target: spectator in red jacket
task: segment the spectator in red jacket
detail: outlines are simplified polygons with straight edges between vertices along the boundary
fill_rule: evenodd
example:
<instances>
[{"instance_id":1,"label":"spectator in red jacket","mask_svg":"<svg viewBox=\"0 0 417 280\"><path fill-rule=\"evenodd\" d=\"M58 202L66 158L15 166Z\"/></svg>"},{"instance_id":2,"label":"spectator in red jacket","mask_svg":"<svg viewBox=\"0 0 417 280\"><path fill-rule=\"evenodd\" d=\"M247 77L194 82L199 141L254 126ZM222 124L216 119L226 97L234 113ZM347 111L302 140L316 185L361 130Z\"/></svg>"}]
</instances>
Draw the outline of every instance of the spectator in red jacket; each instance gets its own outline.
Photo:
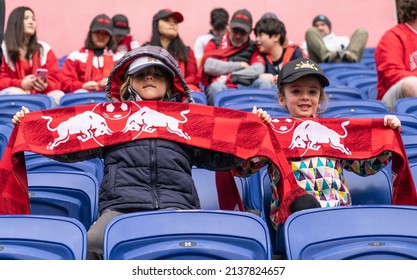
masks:
<instances>
[{"instance_id":1,"label":"spectator in red jacket","mask_svg":"<svg viewBox=\"0 0 417 280\"><path fill-rule=\"evenodd\" d=\"M382 100L388 107L390 111L395 111L395 104L398 99L409 97L417 97L417 0L398 0L398 11L400 23L386 32L380 40L375 51L375 59L378 75L378 82L377 86L378 94L377 99Z\"/></svg>"},{"instance_id":2,"label":"spectator in red jacket","mask_svg":"<svg viewBox=\"0 0 417 280\"><path fill-rule=\"evenodd\" d=\"M96 16L90 24L90 28L85 41L84 47L79 50L75 51L68 55L61 70L63 79L62 84L62 89L65 93L76 92L99 91L104 91L107 81L108 76L115 63L122 57L123 53L114 53L116 46L114 42L112 22L110 18L105 14L101 14Z\"/></svg>"},{"instance_id":3,"label":"spectator in red jacket","mask_svg":"<svg viewBox=\"0 0 417 280\"><path fill-rule=\"evenodd\" d=\"M159 46L167 50L177 61L189 88L194 91L201 91L198 85L199 82L197 78L197 66L194 53L190 47L185 45L179 35L178 28L178 24L184 20L183 16L181 13L168 9L164 9L159 11L153 16L152 33L150 41L144 44L145 45ZM175 76L175 83L179 85L179 78Z\"/></svg>"},{"instance_id":4,"label":"spectator in red jacket","mask_svg":"<svg viewBox=\"0 0 417 280\"><path fill-rule=\"evenodd\" d=\"M112 20L113 26L114 39L116 43L117 47L117 51L122 53L126 53L131 50L140 46L139 42L136 39L134 35L130 34L130 28L128 20L126 16L122 14L118 14L114 16L113 16Z\"/></svg>"},{"instance_id":5,"label":"spectator in red jacket","mask_svg":"<svg viewBox=\"0 0 417 280\"><path fill-rule=\"evenodd\" d=\"M64 94L60 89L61 83L57 59L50 45L37 39L35 14L31 8L22 6L13 10L9 16L2 45L3 58L0 73L0 86L1 94L30 94L39 93L46 94L52 98L56 105ZM37 75L38 69L43 68L43 75Z\"/></svg>"}]
</instances>

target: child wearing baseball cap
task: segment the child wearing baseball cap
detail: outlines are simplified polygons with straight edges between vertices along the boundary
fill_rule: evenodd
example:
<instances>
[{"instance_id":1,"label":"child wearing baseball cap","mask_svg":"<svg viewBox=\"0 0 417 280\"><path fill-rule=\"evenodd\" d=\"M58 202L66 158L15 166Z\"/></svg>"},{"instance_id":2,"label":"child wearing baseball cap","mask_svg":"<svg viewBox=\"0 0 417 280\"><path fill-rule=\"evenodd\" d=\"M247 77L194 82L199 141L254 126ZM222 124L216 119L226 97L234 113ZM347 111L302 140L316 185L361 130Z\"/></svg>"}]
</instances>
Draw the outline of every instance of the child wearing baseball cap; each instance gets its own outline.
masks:
<instances>
[{"instance_id":1,"label":"child wearing baseball cap","mask_svg":"<svg viewBox=\"0 0 417 280\"><path fill-rule=\"evenodd\" d=\"M307 194L295 199L290 206L291 213L305 209L323 207L343 206L352 204L351 196L345 182L343 170L351 171L363 176L374 174L386 167L391 160L391 152L384 152L375 158L363 160L343 160L335 158L321 157L305 157L288 159L299 187L305 189ZM317 118L321 106L326 102L325 87L329 85L329 81L318 64L307 58L299 58L284 65L278 79L278 100L280 104L287 108L291 117L300 119L307 118ZM277 223L277 212L280 201L277 188L281 175L278 168L266 158L257 157L249 160L239 167L236 176L248 176L256 172L264 166L267 166L271 183L272 195L270 218L276 232L276 250L283 255L285 251L283 241L282 224ZM401 129L401 121L395 116L387 114L384 118L384 125L394 129ZM253 112L267 124L271 124L272 120L268 113L262 109L254 107Z\"/></svg>"},{"instance_id":2,"label":"child wearing baseball cap","mask_svg":"<svg viewBox=\"0 0 417 280\"><path fill-rule=\"evenodd\" d=\"M87 157L102 157L104 161L104 173L99 196L99 217L88 231L88 238L87 259L103 259L103 253L104 231L109 221L113 218L127 213L156 210L181 210L200 209L200 203L198 194L191 176L191 170L193 166L220 171L232 170L242 161L233 155L195 147L186 144L162 139L154 138L137 140L110 146L106 146ZM123 57L114 67L109 77L105 93L110 101L135 101L192 102L191 93L187 86L177 62L166 49L155 46L138 47L127 53ZM13 117L13 122L16 126L28 111L25 107ZM181 92L174 83L175 76L179 79L183 87Z\"/></svg>"}]
</instances>

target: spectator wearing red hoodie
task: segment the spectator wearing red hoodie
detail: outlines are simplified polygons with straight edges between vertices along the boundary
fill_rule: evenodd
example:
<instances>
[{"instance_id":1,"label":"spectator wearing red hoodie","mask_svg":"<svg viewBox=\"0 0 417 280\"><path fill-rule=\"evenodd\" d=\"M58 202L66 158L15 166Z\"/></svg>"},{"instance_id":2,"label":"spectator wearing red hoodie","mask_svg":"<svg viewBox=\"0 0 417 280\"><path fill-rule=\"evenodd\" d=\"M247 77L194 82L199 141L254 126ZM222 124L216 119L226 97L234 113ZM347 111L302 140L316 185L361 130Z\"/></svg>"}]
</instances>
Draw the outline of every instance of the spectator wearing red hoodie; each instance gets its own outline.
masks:
<instances>
[{"instance_id":1,"label":"spectator wearing red hoodie","mask_svg":"<svg viewBox=\"0 0 417 280\"><path fill-rule=\"evenodd\" d=\"M64 94L60 89L61 83L57 59L50 45L42 41L38 41L36 33L37 28L35 14L31 8L22 6L13 10L9 16L2 46L3 57L0 72L0 86L1 94L29 94L40 93L49 95L56 105ZM39 76L36 74L39 68L43 68L45 76Z\"/></svg>"},{"instance_id":2,"label":"spectator wearing red hoodie","mask_svg":"<svg viewBox=\"0 0 417 280\"><path fill-rule=\"evenodd\" d=\"M116 43L117 47L117 51L124 54L125 53L131 50L140 46L139 42L136 39L134 35L130 34L130 28L128 20L126 16L122 14L118 14L114 16L113 16L112 20L113 26L114 39Z\"/></svg>"},{"instance_id":3,"label":"spectator wearing red hoodie","mask_svg":"<svg viewBox=\"0 0 417 280\"><path fill-rule=\"evenodd\" d=\"M104 91L107 81L108 76L115 63L122 57L123 53L113 53L116 48L113 37L113 25L111 20L106 14L100 14L95 17L91 23L84 46L80 49L69 54L65 61L61 71L63 79L62 84L62 89L65 93L95 91Z\"/></svg>"}]
</instances>

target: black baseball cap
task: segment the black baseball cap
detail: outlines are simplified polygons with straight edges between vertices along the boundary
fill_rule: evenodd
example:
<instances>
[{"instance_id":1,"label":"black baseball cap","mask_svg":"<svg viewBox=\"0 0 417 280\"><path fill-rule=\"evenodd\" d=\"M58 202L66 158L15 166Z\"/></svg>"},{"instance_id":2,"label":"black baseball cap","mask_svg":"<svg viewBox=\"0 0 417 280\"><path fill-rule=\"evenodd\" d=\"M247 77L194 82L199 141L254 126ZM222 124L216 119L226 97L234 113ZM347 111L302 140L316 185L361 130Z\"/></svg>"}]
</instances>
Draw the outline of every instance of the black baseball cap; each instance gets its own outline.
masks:
<instances>
[{"instance_id":1,"label":"black baseball cap","mask_svg":"<svg viewBox=\"0 0 417 280\"><path fill-rule=\"evenodd\" d=\"M121 14L116 14L118 15L113 16L112 20L113 24L113 29L114 35L121 35L125 36L129 34L130 29L128 20L126 16Z\"/></svg>"},{"instance_id":2,"label":"black baseball cap","mask_svg":"<svg viewBox=\"0 0 417 280\"><path fill-rule=\"evenodd\" d=\"M322 86L323 87L329 86L329 81L318 64L311 60L307 58L299 58L286 63L283 67L280 72L277 84L278 88L283 84L291 83L297 80L302 77L309 75L314 75L319 79Z\"/></svg>"},{"instance_id":3,"label":"black baseball cap","mask_svg":"<svg viewBox=\"0 0 417 280\"><path fill-rule=\"evenodd\" d=\"M176 11L173 11L169 9L163 9L159 11L153 16L153 21L155 21L172 16L176 19L178 23L181 23L184 19L183 15L180 13Z\"/></svg>"},{"instance_id":4,"label":"black baseball cap","mask_svg":"<svg viewBox=\"0 0 417 280\"><path fill-rule=\"evenodd\" d=\"M252 22L253 22L251 13L248 10L244 9L240 9L242 10L237 10L233 15L230 23L230 27L231 29L236 28L240 28L244 30L245 32L250 33L252 29Z\"/></svg>"},{"instance_id":5,"label":"black baseball cap","mask_svg":"<svg viewBox=\"0 0 417 280\"><path fill-rule=\"evenodd\" d=\"M103 30L107 31L110 35L113 35L113 31L112 22L110 18L110 17L105 14L99 14L101 15L97 15L93 20L90 25L90 31L94 32L99 30Z\"/></svg>"}]
</instances>

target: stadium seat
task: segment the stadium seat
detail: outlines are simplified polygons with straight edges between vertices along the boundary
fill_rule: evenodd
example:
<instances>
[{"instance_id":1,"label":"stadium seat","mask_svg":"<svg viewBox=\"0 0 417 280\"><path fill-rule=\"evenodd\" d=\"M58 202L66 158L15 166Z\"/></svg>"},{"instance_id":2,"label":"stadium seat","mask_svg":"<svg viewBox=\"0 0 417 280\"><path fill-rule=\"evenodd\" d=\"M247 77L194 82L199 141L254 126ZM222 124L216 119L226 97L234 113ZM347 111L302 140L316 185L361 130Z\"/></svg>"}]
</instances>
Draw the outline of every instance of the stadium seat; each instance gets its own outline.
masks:
<instances>
[{"instance_id":1,"label":"stadium seat","mask_svg":"<svg viewBox=\"0 0 417 280\"><path fill-rule=\"evenodd\" d=\"M373 87L369 87L368 89L367 96L368 94L368 99L375 100L377 99L378 91L376 85Z\"/></svg>"},{"instance_id":2,"label":"stadium seat","mask_svg":"<svg viewBox=\"0 0 417 280\"><path fill-rule=\"evenodd\" d=\"M417 115L417 97L406 97L408 98L403 98L396 101L396 111L397 113Z\"/></svg>"},{"instance_id":3,"label":"stadium seat","mask_svg":"<svg viewBox=\"0 0 417 280\"><path fill-rule=\"evenodd\" d=\"M111 220L105 229L104 240L104 259L111 260L192 260L196 259L203 260L215 259L230 260L268 260L272 258L270 239L267 227L264 221L255 215L243 212L230 211L197 210L167 211L162 210L133 213L119 216Z\"/></svg>"},{"instance_id":4,"label":"stadium seat","mask_svg":"<svg viewBox=\"0 0 417 280\"><path fill-rule=\"evenodd\" d=\"M339 63L321 63L319 64L322 69L324 73L327 77L333 78L332 75L333 73L337 73L349 70L369 70L366 66L359 63L349 63L341 62Z\"/></svg>"},{"instance_id":5,"label":"stadium seat","mask_svg":"<svg viewBox=\"0 0 417 280\"><path fill-rule=\"evenodd\" d=\"M357 260L368 259L376 260L407 259L417 259L417 226L414 222L417 218L417 207L413 206L381 205L363 205L361 206L349 206L326 208L319 208L300 211L293 213L286 221L284 225L284 234L286 250L286 257L290 260L336 260L353 259Z\"/></svg>"},{"instance_id":6,"label":"stadium seat","mask_svg":"<svg viewBox=\"0 0 417 280\"><path fill-rule=\"evenodd\" d=\"M200 91L192 91L191 93L193 98L196 103L196 104L200 104L207 105L207 98L205 93Z\"/></svg>"},{"instance_id":7,"label":"stadium seat","mask_svg":"<svg viewBox=\"0 0 417 280\"><path fill-rule=\"evenodd\" d=\"M13 117L16 113L17 112L21 110L21 107L19 107L15 106L17 107L0 108L0 122L9 123L11 123L11 121Z\"/></svg>"},{"instance_id":8,"label":"stadium seat","mask_svg":"<svg viewBox=\"0 0 417 280\"><path fill-rule=\"evenodd\" d=\"M11 134L14 128L14 127L11 123L1 122L0 123L0 161L5 151Z\"/></svg>"},{"instance_id":9,"label":"stadium seat","mask_svg":"<svg viewBox=\"0 0 417 280\"><path fill-rule=\"evenodd\" d=\"M338 117L341 115L360 113L388 113L388 110L386 106L383 102L375 100L336 100L332 101L329 101L326 107L324 112L319 115L324 118L334 117Z\"/></svg>"},{"instance_id":10,"label":"stadium seat","mask_svg":"<svg viewBox=\"0 0 417 280\"><path fill-rule=\"evenodd\" d=\"M332 87L334 86L330 86L324 89L325 93L328 98L329 101L338 100L350 100L355 99L353 100L362 99L367 99L367 96L362 94L361 93L357 88L346 86L340 86Z\"/></svg>"},{"instance_id":11,"label":"stadium seat","mask_svg":"<svg viewBox=\"0 0 417 280\"><path fill-rule=\"evenodd\" d=\"M387 166L386 168L381 170L375 174L363 177L358 175L353 172L348 171L344 171L345 181L346 179L346 185L350 192L352 199L352 205L387 204L387 205L391 204L392 199L392 184L390 170L391 166Z\"/></svg>"},{"instance_id":12,"label":"stadium seat","mask_svg":"<svg viewBox=\"0 0 417 280\"><path fill-rule=\"evenodd\" d=\"M87 237L86 230L82 224L75 219L71 218L55 216L33 215L0 215L0 260L83 260L86 258L87 244Z\"/></svg>"},{"instance_id":13,"label":"stadium seat","mask_svg":"<svg viewBox=\"0 0 417 280\"><path fill-rule=\"evenodd\" d=\"M402 127L401 133L402 135L411 134L417 134L417 116L410 115L406 114L394 114L400 119L401 123L401 129ZM353 112L355 113L350 113L342 114L338 115L338 117L345 118L377 118L382 120L387 113L386 112L366 113L359 113Z\"/></svg>"},{"instance_id":14,"label":"stadium seat","mask_svg":"<svg viewBox=\"0 0 417 280\"><path fill-rule=\"evenodd\" d=\"M364 99L369 99L368 93L370 89L376 87L377 83L377 76L373 77L369 77L359 78L350 79L346 81L347 85L348 86L356 88L359 90Z\"/></svg>"},{"instance_id":15,"label":"stadium seat","mask_svg":"<svg viewBox=\"0 0 417 280\"><path fill-rule=\"evenodd\" d=\"M200 201L201 209L208 210L220 210L216 185L215 172L210 170L193 166L192 171L192 177L195 183L198 194ZM236 187L237 187L243 201L244 201L245 191L247 188L247 182L245 178L235 177Z\"/></svg>"},{"instance_id":16,"label":"stadium seat","mask_svg":"<svg viewBox=\"0 0 417 280\"><path fill-rule=\"evenodd\" d=\"M9 95L0 95L0 111L8 108L12 109L13 107L14 112L21 109L22 105L26 107L31 111L36 111L48 109L52 108L52 102L51 98L43 94L13 94Z\"/></svg>"},{"instance_id":17,"label":"stadium seat","mask_svg":"<svg viewBox=\"0 0 417 280\"><path fill-rule=\"evenodd\" d=\"M375 70L366 69L362 70L358 69L352 69L354 70L336 71L332 71L331 73L327 74L328 76L338 80L343 84L347 85L349 81L366 78L369 77L373 78L377 78L377 74Z\"/></svg>"},{"instance_id":18,"label":"stadium seat","mask_svg":"<svg viewBox=\"0 0 417 280\"><path fill-rule=\"evenodd\" d=\"M274 104L278 103L277 94L277 89L263 89L249 88L247 89L233 89L223 90L216 93L214 97L214 106L221 107L226 107L230 104L236 104L247 103L247 102L255 104L259 102L270 102Z\"/></svg>"},{"instance_id":19,"label":"stadium seat","mask_svg":"<svg viewBox=\"0 0 417 280\"><path fill-rule=\"evenodd\" d=\"M52 159L40 154L32 153L25 153L26 166L27 172L40 171L72 171L87 172L93 175L97 178L98 183L100 186L104 173L104 165L103 160L98 158L94 158L87 160L75 162L63 162Z\"/></svg>"},{"instance_id":20,"label":"stadium seat","mask_svg":"<svg viewBox=\"0 0 417 280\"><path fill-rule=\"evenodd\" d=\"M408 163L410 164L410 170L411 170L414 182L414 183L417 189L417 161L414 162L412 162Z\"/></svg>"},{"instance_id":21,"label":"stadium seat","mask_svg":"<svg viewBox=\"0 0 417 280\"><path fill-rule=\"evenodd\" d=\"M109 102L107 100L104 92L83 92L81 93L68 93L63 96L60 100L59 107L66 106L75 106L85 104L93 104Z\"/></svg>"},{"instance_id":22,"label":"stadium seat","mask_svg":"<svg viewBox=\"0 0 417 280\"><path fill-rule=\"evenodd\" d=\"M81 221L84 226L88 230L97 217L98 213L98 192L99 186L96 178L88 172L64 171L34 171L28 173L28 181L31 209L33 214L64 216L71 217Z\"/></svg>"},{"instance_id":23,"label":"stadium seat","mask_svg":"<svg viewBox=\"0 0 417 280\"><path fill-rule=\"evenodd\" d=\"M284 107L278 104L278 101L272 102L257 102L253 101L255 102L246 102L238 104L227 104L222 108L227 108L232 109L239 110L247 112L252 112L253 106L255 106L262 109L267 111L270 116L275 117L289 117L289 114L288 110Z\"/></svg>"},{"instance_id":24,"label":"stadium seat","mask_svg":"<svg viewBox=\"0 0 417 280\"><path fill-rule=\"evenodd\" d=\"M410 165L417 163L417 133L415 134L403 134L402 137L404 147L408 161ZM416 175L412 175L417 179L417 172Z\"/></svg>"}]
</instances>

